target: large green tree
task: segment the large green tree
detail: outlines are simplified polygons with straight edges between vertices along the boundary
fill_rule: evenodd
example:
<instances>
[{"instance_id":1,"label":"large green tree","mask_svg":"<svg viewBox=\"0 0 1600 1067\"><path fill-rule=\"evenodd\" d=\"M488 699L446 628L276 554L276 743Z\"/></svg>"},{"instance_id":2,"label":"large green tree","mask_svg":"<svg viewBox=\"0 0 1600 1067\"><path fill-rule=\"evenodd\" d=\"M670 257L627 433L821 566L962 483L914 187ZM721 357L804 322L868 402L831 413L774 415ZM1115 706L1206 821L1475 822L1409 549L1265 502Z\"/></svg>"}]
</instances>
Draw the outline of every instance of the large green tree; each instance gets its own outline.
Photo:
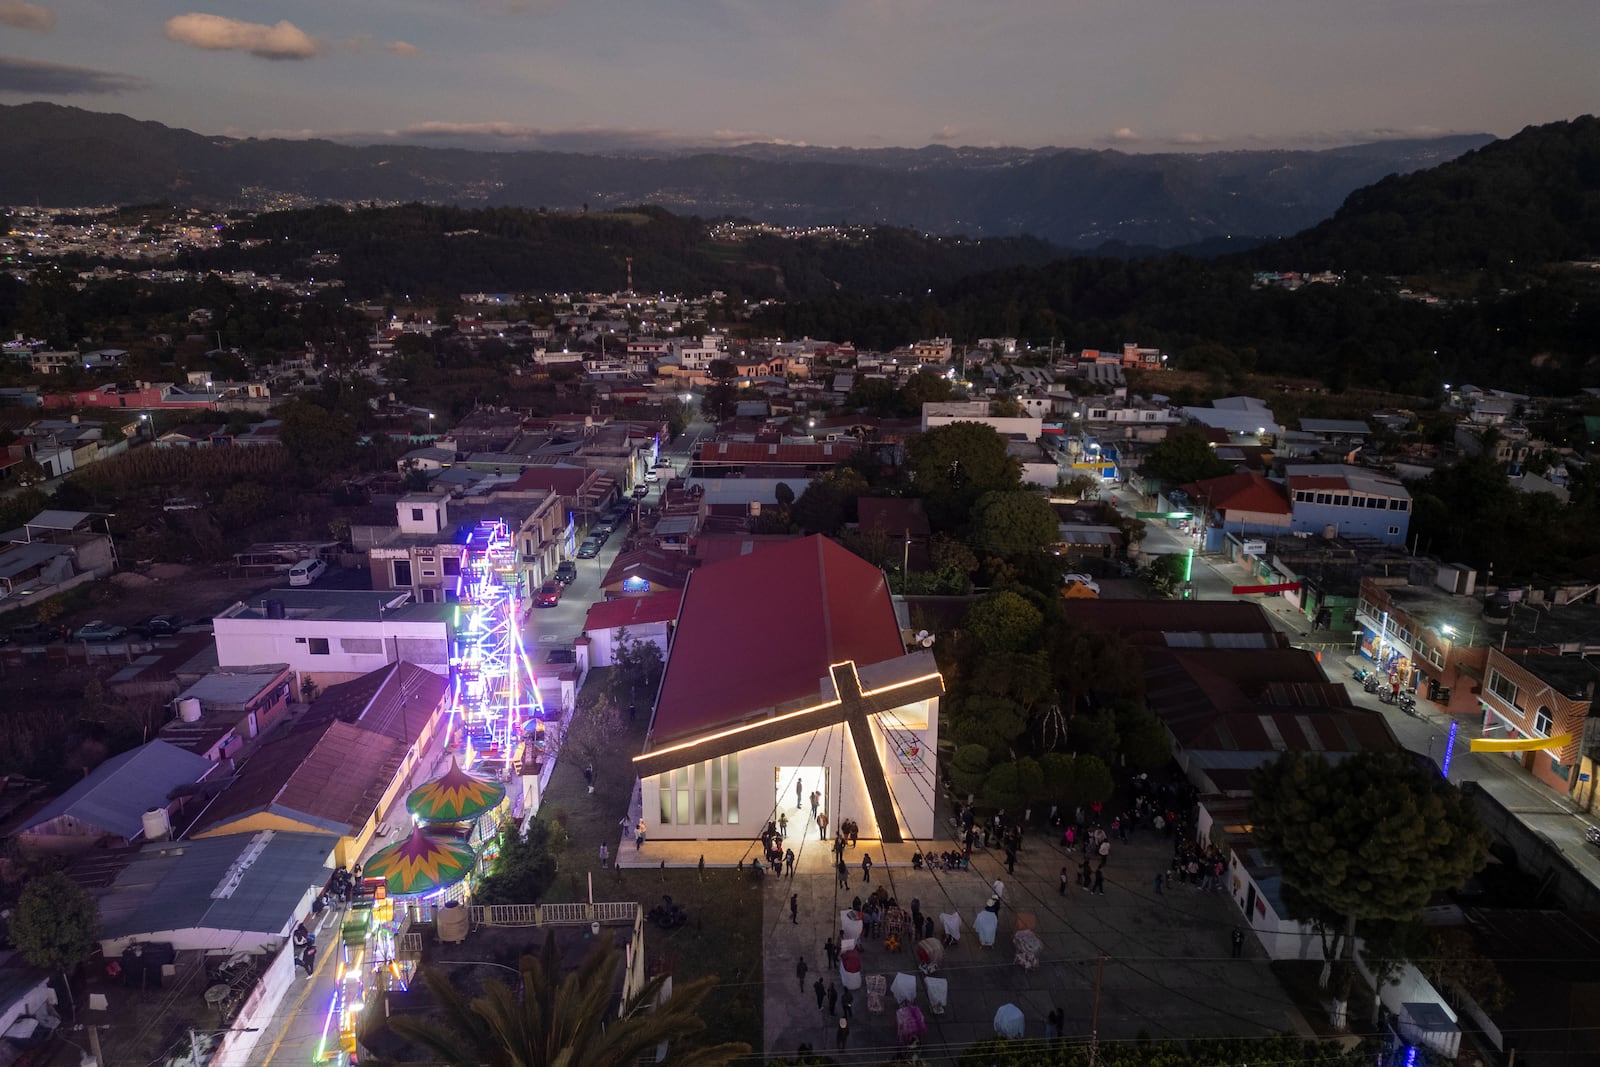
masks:
<instances>
[{"instance_id":1,"label":"large green tree","mask_svg":"<svg viewBox=\"0 0 1600 1067\"><path fill-rule=\"evenodd\" d=\"M1233 465L1218 457L1203 433L1193 429L1183 429L1169 433L1146 457L1142 469L1146 476L1155 478L1173 487L1193 481L1226 475L1233 472Z\"/></svg>"},{"instance_id":2,"label":"large green tree","mask_svg":"<svg viewBox=\"0 0 1600 1067\"><path fill-rule=\"evenodd\" d=\"M992 491L979 498L973 510L972 525L972 540L982 550L1003 558L1018 558L1041 553L1060 540L1058 517L1048 501L1040 494L1029 490Z\"/></svg>"},{"instance_id":3,"label":"large green tree","mask_svg":"<svg viewBox=\"0 0 1600 1067\"><path fill-rule=\"evenodd\" d=\"M77 883L58 872L32 879L23 890L9 924L9 935L12 942L31 965L63 975L71 1001L71 973L90 956L98 936L99 916L96 900Z\"/></svg>"},{"instance_id":4,"label":"large green tree","mask_svg":"<svg viewBox=\"0 0 1600 1067\"><path fill-rule=\"evenodd\" d=\"M653 977L624 1001L618 1014L613 1003L623 956L608 936L601 938L572 972L563 976L557 933L547 934L540 956L524 955L519 962L520 991L495 978L483 982L481 995L469 1000L441 973L424 967L423 978L437 1005L437 1017L396 1016L389 1023L396 1033L422 1047L440 1062L461 1067L631 1067L646 1060L669 1067L723 1067L750 1052L742 1042L701 1047L695 1039L705 1028L702 1003L716 983L715 977L674 983L670 997L661 1000L667 976Z\"/></svg>"},{"instance_id":5,"label":"large green tree","mask_svg":"<svg viewBox=\"0 0 1600 1067\"><path fill-rule=\"evenodd\" d=\"M1460 886L1483 865L1487 839L1461 793L1438 775L1421 767L1408 754L1362 752L1330 764L1322 755L1291 752L1256 772L1252 784L1251 816L1255 841L1280 869L1293 907L1323 930L1324 983L1331 979L1334 961L1342 962L1338 993L1341 1005L1348 999L1351 954L1358 925L1365 920L1403 920L1413 918L1438 891Z\"/></svg>"},{"instance_id":6,"label":"large green tree","mask_svg":"<svg viewBox=\"0 0 1600 1067\"><path fill-rule=\"evenodd\" d=\"M992 428L982 423L962 421L931 429L912 438L905 447L906 464L911 474L913 489L926 498L930 522L936 529L949 531L964 525L974 503L986 493L1016 489L1021 483L1021 461L1007 453L1006 441Z\"/></svg>"},{"instance_id":7,"label":"large green tree","mask_svg":"<svg viewBox=\"0 0 1600 1067\"><path fill-rule=\"evenodd\" d=\"M974 603L968 611L963 628L968 637L982 654L1026 651L1033 646L1039 635L1043 622L1043 613L1025 597L1011 590L998 590L988 594Z\"/></svg>"}]
</instances>

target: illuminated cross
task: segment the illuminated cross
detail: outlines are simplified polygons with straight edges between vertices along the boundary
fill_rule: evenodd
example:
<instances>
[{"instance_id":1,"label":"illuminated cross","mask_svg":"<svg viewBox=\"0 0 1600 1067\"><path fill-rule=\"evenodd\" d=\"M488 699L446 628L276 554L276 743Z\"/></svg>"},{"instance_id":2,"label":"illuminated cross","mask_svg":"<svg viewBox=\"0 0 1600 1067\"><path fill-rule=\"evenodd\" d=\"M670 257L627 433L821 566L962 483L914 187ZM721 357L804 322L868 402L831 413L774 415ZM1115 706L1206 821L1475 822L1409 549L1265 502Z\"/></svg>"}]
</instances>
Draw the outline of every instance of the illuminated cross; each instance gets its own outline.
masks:
<instances>
[{"instance_id":1,"label":"illuminated cross","mask_svg":"<svg viewBox=\"0 0 1600 1067\"><path fill-rule=\"evenodd\" d=\"M647 751L634 758L637 774L646 777L844 723L849 731L882 841L899 844L903 839L886 777L872 734L869 719L919 701L940 696L945 689L929 652L914 653L925 669L913 677L864 691L854 661L844 661L830 666L836 698L788 713L778 713L672 745Z\"/></svg>"}]
</instances>

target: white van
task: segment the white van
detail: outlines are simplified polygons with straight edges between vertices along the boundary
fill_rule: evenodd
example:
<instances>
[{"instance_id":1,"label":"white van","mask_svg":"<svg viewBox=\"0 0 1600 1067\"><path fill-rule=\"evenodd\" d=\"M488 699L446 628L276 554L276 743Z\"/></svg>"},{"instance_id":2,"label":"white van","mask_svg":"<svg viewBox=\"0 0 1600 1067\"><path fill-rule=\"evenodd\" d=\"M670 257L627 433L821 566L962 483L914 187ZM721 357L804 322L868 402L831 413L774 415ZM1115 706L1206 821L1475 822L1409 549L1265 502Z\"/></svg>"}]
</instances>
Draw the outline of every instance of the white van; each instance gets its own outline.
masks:
<instances>
[{"instance_id":1,"label":"white van","mask_svg":"<svg viewBox=\"0 0 1600 1067\"><path fill-rule=\"evenodd\" d=\"M327 564L319 559L305 559L293 564L288 573L290 586L307 586L312 584L327 570Z\"/></svg>"}]
</instances>

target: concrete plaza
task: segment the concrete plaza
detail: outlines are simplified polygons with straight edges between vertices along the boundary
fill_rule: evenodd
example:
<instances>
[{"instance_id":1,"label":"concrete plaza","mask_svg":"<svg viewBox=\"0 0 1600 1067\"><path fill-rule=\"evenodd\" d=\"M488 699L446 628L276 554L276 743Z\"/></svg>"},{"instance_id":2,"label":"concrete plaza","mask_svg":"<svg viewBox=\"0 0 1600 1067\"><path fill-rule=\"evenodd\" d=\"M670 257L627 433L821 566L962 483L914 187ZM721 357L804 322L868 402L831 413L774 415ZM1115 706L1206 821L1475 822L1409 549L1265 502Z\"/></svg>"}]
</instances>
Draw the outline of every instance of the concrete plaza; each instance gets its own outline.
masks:
<instances>
[{"instance_id":1,"label":"concrete plaza","mask_svg":"<svg viewBox=\"0 0 1600 1067\"><path fill-rule=\"evenodd\" d=\"M1029 1038L1043 1038L1047 1012L1062 1010L1066 1038L1087 1039L1094 1023L1097 979L1099 987L1098 1034L1106 1042L1150 1038L1311 1033L1253 938L1247 937L1242 958L1232 959L1231 934L1244 926L1227 894L1180 887L1155 890L1155 875L1169 867L1173 840L1142 830L1125 845L1113 843L1102 896L1084 892L1076 884L1078 853L1069 854L1037 832L1025 840L1014 875L1007 875L999 852L979 852L971 872L916 871L895 854L909 855L910 846L890 846L890 863L884 864L881 844L864 840L847 854L852 888L839 888L827 852L814 843L793 878L766 876L764 895L765 948L764 1045L769 1054L793 1054L802 1042L825 1054L836 1049L838 1020L817 1006L812 986L818 975L830 980L822 943L837 932L837 916L853 898L884 883L904 908L917 897L926 916L955 911L962 917L963 935L958 946L947 949L936 976L949 980L949 1004L942 1015L934 1015L919 977L917 1002L929 1026L920 1048L932 1060L950 1060L966 1046L993 1035L995 1010L1010 1002L1024 1011ZM847 1048L856 1051L896 1048L895 1001L887 995L882 1014L870 1013L865 987L856 991ZM908 942L892 953L878 940L863 947L863 974L918 974L913 946ZM970 924L987 899L996 877L1006 885L994 947L981 948ZM1026 971L1015 962L1012 938L1020 915L1030 915L1044 947L1037 970ZM864 850L873 854L872 883L863 885L859 856ZM790 921L789 894L799 895L799 924ZM1070 885L1060 895L1057 875L1067 865ZM796 961L803 956L808 968L803 984L796 978Z\"/></svg>"}]
</instances>

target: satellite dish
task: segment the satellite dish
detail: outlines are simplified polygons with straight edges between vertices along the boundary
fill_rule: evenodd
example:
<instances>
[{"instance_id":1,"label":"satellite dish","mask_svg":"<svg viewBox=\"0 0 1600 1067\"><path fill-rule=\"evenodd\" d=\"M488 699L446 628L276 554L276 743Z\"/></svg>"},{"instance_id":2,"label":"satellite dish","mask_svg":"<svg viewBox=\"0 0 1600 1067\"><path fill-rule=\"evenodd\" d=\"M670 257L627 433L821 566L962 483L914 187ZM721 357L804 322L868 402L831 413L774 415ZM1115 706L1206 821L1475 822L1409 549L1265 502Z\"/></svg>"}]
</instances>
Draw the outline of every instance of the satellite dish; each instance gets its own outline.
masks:
<instances>
[{"instance_id":1,"label":"satellite dish","mask_svg":"<svg viewBox=\"0 0 1600 1067\"><path fill-rule=\"evenodd\" d=\"M936 639L934 635L926 630L919 630L915 636L915 640L917 644L924 648L931 648Z\"/></svg>"}]
</instances>

